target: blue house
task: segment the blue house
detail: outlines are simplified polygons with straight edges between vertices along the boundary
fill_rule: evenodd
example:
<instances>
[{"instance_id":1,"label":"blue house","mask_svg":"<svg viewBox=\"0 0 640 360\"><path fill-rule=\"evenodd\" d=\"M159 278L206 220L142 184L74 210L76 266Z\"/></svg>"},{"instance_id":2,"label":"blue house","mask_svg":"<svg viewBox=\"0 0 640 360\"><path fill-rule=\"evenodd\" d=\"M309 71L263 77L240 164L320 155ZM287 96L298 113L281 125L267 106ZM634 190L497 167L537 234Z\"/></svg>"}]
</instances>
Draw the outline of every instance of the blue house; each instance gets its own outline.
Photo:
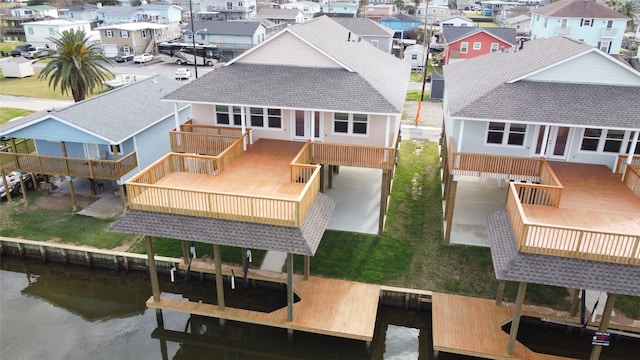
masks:
<instances>
[{"instance_id":1,"label":"blue house","mask_svg":"<svg viewBox=\"0 0 640 360\"><path fill-rule=\"evenodd\" d=\"M14 120L0 126L0 136L8 140L10 145L0 152L0 170L8 172L15 171L65 177L71 183L74 177L115 181L119 186L124 200L122 183L171 151L169 133L192 116L191 105L185 104L180 106L160 101L162 97L180 87L181 83L167 77L155 76L71 105L65 108L39 112ZM21 142L14 139L26 139Z\"/></svg>"},{"instance_id":2,"label":"blue house","mask_svg":"<svg viewBox=\"0 0 640 360\"><path fill-rule=\"evenodd\" d=\"M395 31L396 33L395 38L404 38L402 34L406 31L416 30L424 24L423 20L411 15L402 13L398 13L390 16L385 16L380 19L380 24L385 26Z\"/></svg>"}]
</instances>

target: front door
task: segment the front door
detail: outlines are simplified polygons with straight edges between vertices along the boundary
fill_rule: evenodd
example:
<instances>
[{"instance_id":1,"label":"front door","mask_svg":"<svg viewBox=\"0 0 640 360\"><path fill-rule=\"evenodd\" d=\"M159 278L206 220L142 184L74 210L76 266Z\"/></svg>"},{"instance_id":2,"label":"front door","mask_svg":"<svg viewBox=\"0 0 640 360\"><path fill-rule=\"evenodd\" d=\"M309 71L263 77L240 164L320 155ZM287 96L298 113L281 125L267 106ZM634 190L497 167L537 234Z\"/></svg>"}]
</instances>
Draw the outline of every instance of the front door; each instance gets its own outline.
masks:
<instances>
[{"instance_id":1,"label":"front door","mask_svg":"<svg viewBox=\"0 0 640 360\"><path fill-rule=\"evenodd\" d=\"M566 127L550 126L544 157L549 159L564 160L567 158L567 151L569 143L571 128ZM538 156L542 150L542 144L547 126L540 126L535 152Z\"/></svg>"},{"instance_id":2,"label":"front door","mask_svg":"<svg viewBox=\"0 0 640 360\"><path fill-rule=\"evenodd\" d=\"M293 121L294 127L293 140L303 140L305 141L313 137L315 142L320 140L320 113L312 111L296 110L293 115L294 117Z\"/></svg>"}]
</instances>

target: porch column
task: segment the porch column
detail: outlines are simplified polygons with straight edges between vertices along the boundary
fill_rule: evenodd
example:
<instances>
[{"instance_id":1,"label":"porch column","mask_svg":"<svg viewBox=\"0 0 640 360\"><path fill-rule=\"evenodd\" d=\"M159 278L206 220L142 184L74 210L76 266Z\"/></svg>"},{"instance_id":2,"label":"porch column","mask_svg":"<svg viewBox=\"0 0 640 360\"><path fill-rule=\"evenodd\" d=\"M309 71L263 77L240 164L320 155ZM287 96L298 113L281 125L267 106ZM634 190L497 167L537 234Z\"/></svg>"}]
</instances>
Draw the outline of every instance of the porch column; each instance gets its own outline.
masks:
<instances>
[{"instance_id":1,"label":"porch column","mask_svg":"<svg viewBox=\"0 0 640 360\"><path fill-rule=\"evenodd\" d=\"M501 306L503 301L504 296L505 282L504 280L498 280L498 286L496 298L496 305Z\"/></svg>"},{"instance_id":2,"label":"porch column","mask_svg":"<svg viewBox=\"0 0 640 360\"><path fill-rule=\"evenodd\" d=\"M382 236L384 228L384 221L386 213L390 188L391 170L383 170L382 173L381 196L380 200L379 219L378 232L378 236Z\"/></svg>"},{"instance_id":3,"label":"porch column","mask_svg":"<svg viewBox=\"0 0 640 360\"><path fill-rule=\"evenodd\" d=\"M293 321L293 308L294 303L293 280L293 253L287 253L287 295L288 317L288 321Z\"/></svg>"},{"instance_id":4,"label":"porch column","mask_svg":"<svg viewBox=\"0 0 640 360\"><path fill-rule=\"evenodd\" d=\"M155 261L153 248L152 241L152 236L145 236L147 248L148 261L149 271L151 281L153 297L155 302L160 301L160 293L159 284L156 266Z\"/></svg>"},{"instance_id":5,"label":"porch column","mask_svg":"<svg viewBox=\"0 0 640 360\"><path fill-rule=\"evenodd\" d=\"M617 294L611 294L607 293L607 298L605 306L598 330L600 332L605 332L608 328L612 312L615 302L617 298ZM602 346L598 345L594 345L592 349L592 354L591 352L590 360L599 360L602 349ZM636 134L636 140L637 138L637 132Z\"/></svg>"},{"instance_id":6,"label":"porch column","mask_svg":"<svg viewBox=\"0 0 640 360\"><path fill-rule=\"evenodd\" d=\"M173 106L174 108L174 119L176 131L179 132L181 131L180 127L179 118L178 106L177 102L174 102Z\"/></svg>"},{"instance_id":7,"label":"porch column","mask_svg":"<svg viewBox=\"0 0 640 360\"><path fill-rule=\"evenodd\" d=\"M550 126L545 126L542 143L541 145L540 156L542 158L544 158L546 154L547 148L548 138L549 136Z\"/></svg>"},{"instance_id":8,"label":"porch column","mask_svg":"<svg viewBox=\"0 0 640 360\"><path fill-rule=\"evenodd\" d=\"M638 143L640 132L640 131L636 131L632 140L631 145L628 156L626 162L627 166L628 166L632 163L634 155L635 149ZM623 178L624 180L624 173L622 173Z\"/></svg>"},{"instance_id":9,"label":"porch column","mask_svg":"<svg viewBox=\"0 0 640 360\"><path fill-rule=\"evenodd\" d=\"M24 173L20 172L19 171L20 177L19 175L20 189L22 190L22 194L25 205L28 205L27 200L27 188L25 187L25 183L22 174ZM32 174L32 183L35 187L36 178L35 180L35 174Z\"/></svg>"},{"instance_id":10,"label":"porch column","mask_svg":"<svg viewBox=\"0 0 640 360\"><path fill-rule=\"evenodd\" d=\"M77 207L77 203L75 191L71 176L69 176L70 169L69 168L69 162L68 164L66 145L64 141L61 141L61 147L63 156L65 159L65 169L66 173L65 175L68 182L70 194L74 208L74 211Z\"/></svg>"},{"instance_id":11,"label":"porch column","mask_svg":"<svg viewBox=\"0 0 640 360\"><path fill-rule=\"evenodd\" d=\"M511 324L509 340L507 348L507 353L512 354L516 339L517 339L517 334L522 313L522 310L527 284L526 282L520 282L519 285L516 300L514 312L514 316Z\"/></svg>"},{"instance_id":12,"label":"porch column","mask_svg":"<svg viewBox=\"0 0 640 360\"><path fill-rule=\"evenodd\" d=\"M460 121L460 125L459 132L457 142L457 147L456 151L459 152L461 152L462 142L464 130L464 127L465 121L463 120Z\"/></svg>"},{"instance_id":13,"label":"porch column","mask_svg":"<svg viewBox=\"0 0 640 360\"><path fill-rule=\"evenodd\" d=\"M189 260L190 256L188 243L186 240L182 240L181 243L182 250L183 262L186 265L188 265Z\"/></svg>"},{"instance_id":14,"label":"porch column","mask_svg":"<svg viewBox=\"0 0 640 360\"><path fill-rule=\"evenodd\" d=\"M315 137L315 111L308 111L310 119L309 123L310 125L310 135L309 133L310 138L308 140L312 142L314 141Z\"/></svg>"},{"instance_id":15,"label":"porch column","mask_svg":"<svg viewBox=\"0 0 640 360\"><path fill-rule=\"evenodd\" d=\"M385 145L386 147L390 147L391 146L390 142L391 142L390 138L391 134L390 135L391 123L391 116L389 115L387 115L386 120L385 139Z\"/></svg>"},{"instance_id":16,"label":"porch column","mask_svg":"<svg viewBox=\"0 0 640 360\"><path fill-rule=\"evenodd\" d=\"M247 142L245 137L244 136L246 133L246 125L245 112L245 108L244 106L240 108L241 112L241 130L243 138L243 150L246 151L247 149ZM233 108L232 106L231 109Z\"/></svg>"},{"instance_id":17,"label":"porch column","mask_svg":"<svg viewBox=\"0 0 640 360\"><path fill-rule=\"evenodd\" d=\"M445 219L447 223L445 235L445 243L448 244L450 243L450 239L452 228L453 219L455 202L457 189L457 181L455 180L453 175L449 175L449 183L447 187L448 191L445 201Z\"/></svg>"},{"instance_id":18,"label":"porch column","mask_svg":"<svg viewBox=\"0 0 640 360\"><path fill-rule=\"evenodd\" d=\"M218 310L224 310L225 308L224 292L222 272L220 247L218 244L214 244L213 246L215 269L216 287L216 291L218 306Z\"/></svg>"},{"instance_id":19,"label":"porch column","mask_svg":"<svg viewBox=\"0 0 640 360\"><path fill-rule=\"evenodd\" d=\"M305 280L309 280L310 272L310 256L306 255L304 257L304 278Z\"/></svg>"}]
</instances>

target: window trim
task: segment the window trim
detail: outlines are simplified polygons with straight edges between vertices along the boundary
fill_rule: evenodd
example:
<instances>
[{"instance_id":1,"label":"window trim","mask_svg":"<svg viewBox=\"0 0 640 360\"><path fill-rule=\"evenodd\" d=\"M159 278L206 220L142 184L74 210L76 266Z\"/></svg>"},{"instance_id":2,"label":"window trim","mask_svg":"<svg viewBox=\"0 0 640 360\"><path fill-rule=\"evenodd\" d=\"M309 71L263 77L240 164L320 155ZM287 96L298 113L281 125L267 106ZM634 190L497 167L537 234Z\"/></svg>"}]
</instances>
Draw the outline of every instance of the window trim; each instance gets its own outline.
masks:
<instances>
[{"instance_id":1,"label":"window trim","mask_svg":"<svg viewBox=\"0 0 640 360\"><path fill-rule=\"evenodd\" d=\"M112 30L105 30L105 37L109 38L113 38L114 35Z\"/></svg>"},{"instance_id":2,"label":"window trim","mask_svg":"<svg viewBox=\"0 0 640 360\"><path fill-rule=\"evenodd\" d=\"M283 126L282 119L282 109L277 108L263 107L248 107L248 111L247 109L244 114L248 114L247 126L254 129L275 130L282 130ZM253 117L259 115L251 112L256 109L261 110L262 125L258 126L253 124ZM276 118L280 119L278 127L272 126L270 122L271 118ZM276 110L280 113L278 115L272 114L271 115L270 110Z\"/></svg>"},{"instance_id":3,"label":"window trim","mask_svg":"<svg viewBox=\"0 0 640 360\"><path fill-rule=\"evenodd\" d=\"M499 52L499 43L491 43L491 50L490 48L491 53L495 53Z\"/></svg>"},{"instance_id":4,"label":"window trim","mask_svg":"<svg viewBox=\"0 0 640 360\"><path fill-rule=\"evenodd\" d=\"M582 128L582 131L580 135L580 141L578 149L577 148L578 153L587 154L612 155L619 155L628 154L627 149L630 145L632 141L632 131L619 129L595 128ZM589 129L599 130L600 134L597 139L597 145L595 150L587 150L583 149L583 143L585 139L585 132ZM607 141L618 141L620 145L617 152L605 151L605 148ZM609 131L622 131L623 135L621 139L609 138ZM595 139L595 137L588 137L588 139Z\"/></svg>"},{"instance_id":5,"label":"window trim","mask_svg":"<svg viewBox=\"0 0 640 360\"><path fill-rule=\"evenodd\" d=\"M468 50L469 46L468 42L461 42L460 45L460 50L459 50L461 54L464 53L464 54L468 53ZM464 47L464 52L463 50Z\"/></svg>"},{"instance_id":6,"label":"window trim","mask_svg":"<svg viewBox=\"0 0 640 360\"><path fill-rule=\"evenodd\" d=\"M123 30L121 30L120 33L120 37L123 38L129 38L129 31Z\"/></svg>"},{"instance_id":7,"label":"window trim","mask_svg":"<svg viewBox=\"0 0 640 360\"><path fill-rule=\"evenodd\" d=\"M482 43L480 42L474 42L473 45L473 50L476 51L481 50L482 46Z\"/></svg>"},{"instance_id":8,"label":"window trim","mask_svg":"<svg viewBox=\"0 0 640 360\"><path fill-rule=\"evenodd\" d=\"M530 128L527 124L521 123L511 123L505 122L491 121L487 122L484 139L484 145L487 146L508 147L511 148L525 148L527 140L527 136ZM496 123L505 125L502 131L502 136L501 143L488 142L490 127L491 123ZM520 125L524 125L524 132L513 132L513 134L522 134L522 144L508 144L509 140L511 133L512 135L511 126L513 124ZM493 132L497 132L494 129Z\"/></svg>"},{"instance_id":9,"label":"window trim","mask_svg":"<svg viewBox=\"0 0 640 360\"><path fill-rule=\"evenodd\" d=\"M341 136L350 136L365 137L369 137L370 131L370 123L371 123L369 114L363 113L355 113L337 112L333 112L331 119L331 131L332 135ZM342 122L346 122L347 128L346 132L336 131L335 125L337 121ZM354 132L354 124L361 124L364 123L366 127L366 131L363 133L358 132ZM336 119L336 114L346 114L348 119ZM367 118L364 120L355 120L353 115L358 116L364 116Z\"/></svg>"}]
</instances>

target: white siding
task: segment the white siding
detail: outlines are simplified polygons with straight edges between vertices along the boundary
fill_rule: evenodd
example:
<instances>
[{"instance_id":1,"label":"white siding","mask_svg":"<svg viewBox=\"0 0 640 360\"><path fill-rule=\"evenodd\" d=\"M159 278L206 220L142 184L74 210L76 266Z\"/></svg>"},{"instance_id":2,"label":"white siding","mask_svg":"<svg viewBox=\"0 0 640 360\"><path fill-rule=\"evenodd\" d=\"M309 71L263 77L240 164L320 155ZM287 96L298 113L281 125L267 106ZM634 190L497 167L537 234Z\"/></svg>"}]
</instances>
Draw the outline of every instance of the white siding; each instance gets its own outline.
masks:
<instances>
[{"instance_id":1,"label":"white siding","mask_svg":"<svg viewBox=\"0 0 640 360\"><path fill-rule=\"evenodd\" d=\"M506 146L486 144L487 130L487 123L482 121L475 121L465 120L464 125L462 145L461 151L465 152L486 154L515 156L520 157L530 157L531 150L530 145L533 141L533 136L535 132L535 125L527 125L526 133L524 142L524 146ZM460 120L456 120L456 125L454 131L454 139L458 136ZM458 141L454 140L455 147L458 147Z\"/></svg>"},{"instance_id":2,"label":"white siding","mask_svg":"<svg viewBox=\"0 0 640 360\"><path fill-rule=\"evenodd\" d=\"M632 73L629 68L623 65L618 66L609 59L604 58L601 54L595 53L589 53L526 78L526 80L548 82L579 83L609 85L634 86L640 86L640 77Z\"/></svg>"},{"instance_id":3,"label":"white siding","mask_svg":"<svg viewBox=\"0 0 640 360\"><path fill-rule=\"evenodd\" d=\"M291 34L286 32L273 39L265 46L259 48L255 48L252 52L248 53L238 61L239 63L266 64L283 65L313 67L327 67L336 68L340 66L331 59Z\"/></svg>"}]
</instances>

